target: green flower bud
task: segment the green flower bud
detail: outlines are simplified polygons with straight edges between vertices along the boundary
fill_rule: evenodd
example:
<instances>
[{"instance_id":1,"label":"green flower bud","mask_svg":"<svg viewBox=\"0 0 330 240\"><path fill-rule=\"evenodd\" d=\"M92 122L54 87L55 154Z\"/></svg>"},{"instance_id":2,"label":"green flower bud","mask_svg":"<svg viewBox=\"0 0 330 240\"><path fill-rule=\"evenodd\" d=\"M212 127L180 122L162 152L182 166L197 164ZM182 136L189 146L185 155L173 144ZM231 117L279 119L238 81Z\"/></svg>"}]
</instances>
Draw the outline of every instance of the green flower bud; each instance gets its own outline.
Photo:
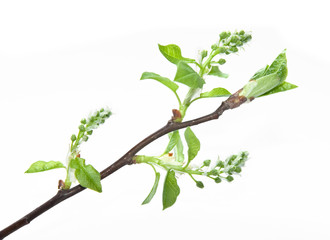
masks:
<instances>
[{"instance_id":1,"label":"green flower bud","mask_svg":"<svg viewBox=\"0 0 330 240\"><path fill-rule=\"evenodd\" d=\"M239 35L244 35L245 33L244 29L243 31L242 29L239 33Z\"/></svg>"},{"instance_id":2,"label":"green flower bud","mask_svg":"<svg viewBox=\"0 0 330 240\"><path fill-rule=\"evenodd\" d=\"M86 119L82 119L80 122L83 124L86 124Z\"/></svg>"},{"instance_id":3,"label":"green flower bud","mask_svg":"<svg viewBox=\"0 0 330 240\"><path fill-rule=\"evenodd\" d=\"M95 115L97 117L101 116L100 115L100 112L98 110Z\"/></svg>"},{"instance_id":4,"label":"green flower bud","mask_svg":"<svg viewBox=\"0 0 330 240\"><path fill-rule=\"evenodd\" d=\"M229 36L228 35L227 32L223 32L219 34L220 38L220 40L225 39Z\"/></svg>"},{"instance_id":5,"label":"green flower bud","mask_svg":"<svg viewBox=\"0 0 330 240\"><path fill-rule=\"evenodd\" d=\"M239 37L235 35L233 35L230 40L231 43L237 43L239 41Z\"/></svg>"},{"instance_id":6,"label":"green flower bud","mask_svg":"<svg viewBox=\"0 0 330 240\"><path fill-rule=\"evenodd\" d=\"M84 132L85 130L85 129L84 125L80 125L79 128L80 131Z\"/></svg>"},{"instance_id":7,"label":"green flower bud","mask_svg":"<svg viewBox=\"0 0 330 240\"><path fill-rule=\"evenodd\" d=\"M247 34L243 37L242 41L245 43L251 40L252 38L253 37L249 34Z\"/></svg>"},{"instance_id":8,"label":"green flower bud","mask_svg":"<svg viewBox=\"0 0 330 240\"><path fill-rule=\"evenodd\" d=\"M221 59L220 58L218 62L221 66L222 65L226 63L226 60L222 58Z\"/></svg>"},{"instance_id":9,"label":"green flower bud","mask_svg":"<svg viewBox=\"0 0 330 240\"><path fill-rule=\"evenodd\" d=\"M241 167L237 166L234 170L236 173L240 173L242 171Z\"/></svg>"},{"instance_id":10,"label":"green flower bud","mask_svg":"<svg viewBox=\"0 0 330 240\"><path fill-rule=\"evenodd\" d=\"M210 167L211 160L205 160L203 163L203 165L208 167L209 165Z\"/></svg>"},{"instance_id":11,"label":"green flower bud","mask_svg":"<svg viewBox=\"0 0 330 240\"><path fill-rule=\"evenodd\" d=\"M203 50L201 53L201 58L205 58L208 54L207 50Z\"/></svg>"},{"instance_id":12,"label":"green flower bud","mask_svg":"<svg viewBox=\"0 0 330 240\"><path fill-rule=\"evenodd\" d=\"M71 140L72 142L76 140L77 138L75 134L74 133L71 137Z\"/></svg>"},{"instance_id":13,"label":"green flower bud","mask_svg":"<svg viewBox=\"0 0 330 240\"><path fill-rule=\"evenodd\" d=\"M218 170L214 169L212 169L209 173L209 174L214 176L218 176L219 174Z\"/></svg>"},{"instance_id":14,"label":"green flower bud","mask_svg":"<svg viewBox=\"0 0 330 240\"><path fill-rule=\"evenodd\" d=\"M92 135L93 131L94 130L91 130L87 131L88 136L89 135Z\"/></svg>"},{"instance_id":15,"label":"green flower bud","mask_svg":"<svg viewBox=\"0 0 330 240\"><path fill-rule=\"evenodd\" d=\"M222 46L223 47L219 47L219 53L225 53L227 50L227 48Z\"/></svg>"},{"instance_id":16,"label":"green flower bud","mask_svg":"<svg viewBox=\"0 0 330 240\"><path fill-rule=\"evenodd\" d=\"M220 177L218 177L213 180L217 183L221 183L221 181L222 181Z\"/></svg>"},{"instance_id":17,"label":"green flower bud","mask_svg":"<svg viewBox=\"0 0 330 240\"><path fill-rule=\"evenodd\" d=\"M211 47L212 50L216 50L218 48L217 44L213 44Z\"/></svg>"},{"instance_id":18,"label":"green flower bud","mask_svg":"<svg viewBox=\"0 0 330 240\"><path fill-rule=\"evenodd\" d=\"M226 180L229 182L231 182L235 179L230 175L226 177Z\"/></svg>"},{"instance_id":19,"label":"green flower bud","mask_svg":"<svg viewBox=\"0 0 330 240\"><path fill-rule=\"evenodd\" d=\"M224 162L223 161L219 161L216 166L222 168L224 168Z\"/></svg>"},{"instance_id":20,"label":"green flower bud","mask_svg":"<svg viewBox=\"0 0 330 240\"><path fill-rule=\"evenodd\" d=\"M238 52L238 48L235 46L231 46L229 49L229 51L234 52L232 53Z\"/></svg>"},{"instance_id":21,"label":"green flower bud","mask_svg":"<svg viewBox=\"0 0 330 240\"><path fill-rule=\"evenodd\" d=\"M102 108L101 107L100 112L104 112L104 108Z\"/></svg>"},{"instance_id":22,"label":"green flower bud","mask_svg":"<svg viewBox=\"0 0 330 240\"><path fill-rule=\"evenodd\" d=\"M84 135L82 139L83 141L87 142L89 138L87 137L89 136Z\"/></svg>"},{"instance_id":23,"label":"green flower bud","mask_svg":"<svg viewBox=\"0 0 330 240\"><path fill-rule=\"evenodd\" d=\"M239 41L236 43L236 47L237 46L239 47L243 45L243 42Z\"/></svg>"},{"instance_id":24,"label":"green flower bud","mask_svg":"<svg viewBox=\"0 0 330 240\"><path fill-rule=\"evenodd\" d=\"M204 186L203 182L199 181L196 181L196 186L200 188L204 188Z\"/></svg>"}]
</instances>

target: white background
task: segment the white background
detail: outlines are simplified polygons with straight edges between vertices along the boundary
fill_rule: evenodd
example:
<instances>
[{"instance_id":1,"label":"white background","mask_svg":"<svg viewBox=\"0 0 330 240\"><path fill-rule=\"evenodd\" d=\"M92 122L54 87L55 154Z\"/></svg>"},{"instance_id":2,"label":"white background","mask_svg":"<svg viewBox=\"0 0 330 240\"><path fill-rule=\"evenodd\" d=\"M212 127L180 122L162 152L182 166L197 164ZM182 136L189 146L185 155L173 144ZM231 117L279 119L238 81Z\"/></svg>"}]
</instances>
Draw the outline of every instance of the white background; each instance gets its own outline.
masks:
<instances>
[{"instance_id":1,"label":"white background","mask_svg":"<svg viewBox=\"0 0 330 240\"><path fill-rule=\"evenodd\" d=\"M13 234L8 239L204 239L210 238L267 240L280 239L330 239L329 148L329 37L327 1L192 1L78 1L0 1L0 156L1 166L0 229L4 228L38 206L56 193L58 180L65 177L65 171L61 169L46 173L28 175L23 172L36 160L65 160L71 134L76 133L80 119L102 106L109 106L114 114L81 148L83 156L99 170L107 167L143 138L165 124L176 105L176 99L169 90L152 80L138 81L143 71L153 71L170 78L174 77L176 67L165 59L158 51L157 43L166 44L174 43L181 46L184 57L196 57L199 50L211 47L222 30L251 30L254 38L244 51L228 59L222 70L230 74L228 79L209 78L207 88L222 86L233 92L243 86L254 72L272 61L283 49L287 47L289 73L287 81L300 86L292 91L258 99L237 109L226 112L220 119L193 128L203 146L196 160L223 158L242 150L250 151L250 158L240 177L231 183L216 184L204 179L205 188L201 190L185 175L177 179L181 189L176 205L162 212L160 190L150 204L141 206L153 183L153 170L147 166L127 166L103 181L103 194L85 191L53 208ZM202 100L188 110L187 119L210 113L220 104L221 99ZM167 144L165 137L140 152L146 154L159 154Z\"/></svg>"}]
</instances>

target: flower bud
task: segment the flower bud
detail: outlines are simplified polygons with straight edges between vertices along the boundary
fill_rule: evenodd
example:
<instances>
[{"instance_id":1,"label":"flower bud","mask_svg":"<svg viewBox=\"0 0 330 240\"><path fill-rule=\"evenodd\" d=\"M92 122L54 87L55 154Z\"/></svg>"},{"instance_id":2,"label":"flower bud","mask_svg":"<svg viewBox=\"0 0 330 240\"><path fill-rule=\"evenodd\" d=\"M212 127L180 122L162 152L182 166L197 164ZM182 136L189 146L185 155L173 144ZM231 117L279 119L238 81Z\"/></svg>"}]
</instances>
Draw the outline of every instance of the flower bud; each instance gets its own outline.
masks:
<instances>
[{"instance_id":1,"label":"flower bud","mask_svg":"<svg viewBox=\"0 0 330 240\"><path fill-rule=\"evenodd\" d=\"M235 35L233 35L230 40L231 43L237 43L239 39L239 37Z\"/></svg>"},{"instance_id":2,"label":"flower bud","mask_svg":"<svg viewBox=\"0 0 330 240\"><path fill-rule=\"evenodd\" d=\"M228 36L227 32L223 32L219 34L220 38L220 40L227 38Z\"/></svg>"},{"instance_id":3,"label":"flower bud","mask_svg":"<svg viewBox=\"0 0 330 240\"><path fill-rule=\"evenodd\" d=\"M79 128L79 130L83 132L84 130L85 132L85 129L84 125L80 125Z\"/></svg>"},{"instance_id":4,"label":"flower bud","mask_svg":"<svg viewBox=\"0 0 330 240\"><path fill-rule=\"evenodd\" d=\"M87 131L88 136L89 135L92 135L93 131L94 130L91 130Z\"/></svg>"},{"instance_id":5,"label":"flower bud","mask_svg":"<svg viewBox=\"0 0 330 240\"><path fill-rule=\"evenodd\" d=\"M227 49L228 48L221 46L223 47L219 47L219 53L225 53Z\"/></svg>"},{"instance_id":6,"label":"flower bud","mask_svg":"<svg viewBox=\"0 0 330 240\"><path fill-rule=\"evenodd\" d=\"M221 181L222 181L220 177L218 177L213 180L217 183L221 183Z\"/></svg>"},{"instance_id":7,"label":"flower bud","mask_svg":"<svg viewBox=\"0 0 330 240\"><path fill-rule=\"evenodd\" d=\"M218 170L214 169L212 169L209 173L209 174L214 176L218 176L219 174Z\"/></svg>"},{"instance_id":8,"label":"flower bud","mask_svg":"<svg viewBox=\"0 0 330 240\"><path fill-rule=\"evenodd\" d=\"M240 173L242 171L241 167L237 166L234 170L236 173Z\"/></svg>"},{"instance_id":9,"label":"flower bud","mask_svg":"<svg viewBox=\"0 0 330 240\"><path fill-rule=\"evenodd\" d=\"M87 142L89 138L87 137L89 136L84 135L82 139L83 141Z\"/></svg>"},{"instance_id":10,"label":"flower bud","mask_svg":"<svg viewBox=\"0 0 330 240\"><path fill-rule=\"evenodd\" d=\"M229 49L229 51L234 52L232 53L238 52L238 48L235 46L231 46Z\"/></svg>"},{"instance_id":11,"label":"flower bud","mask_svg":"<svg viewBox=\"0 0 330 240\"><path fill-rule=\"evenodd\" d=\"M210 167L211 160L205 160L203 163L203 165L208 167L209 165Z\"/></svg>"},{"instance_id":12,"label":"flower bud","mask_svg":"<svg viewBox=\"0 0 330 240\"><path fill-rule=\"evenodd\" d=\"M204 49L201 53L201 58L205 58L208 54L209 53L205 50Z\"/></svg>"},{"instance_id":13,"label":"flower bud","mask_svg":"<svg viewBox=\"0 0 330 240\"><path fill-rule=\"evenodd\" d=\"M76 140L77 138L75 134L74 133L71 137L71 140L72 142Z\"/></svg>"},{"instance_id":14,"label":"flower bud","mask_svg":"<svg viewBox=\"0 0 330 240\"><path fill-rule=\"evenodd\" d=\"M196 181L196 186L200 188L204 188L204 186L203 182L199 181Z\"/></svg>"},{"instance_id":15,"label":"flower bud","mask_svg":"<svg viewBox=\"0 0 330 240\"><path fill-rule=\"evenodd\" d=\"M79 122L81 122L81 124L86 124L86 119L83 119Z\"/></svg>"},{"instance_id":16,"label":"flower bud","mask_svg":"<svg viewBox=\"0 0 330 240\"><path fill-rule=\"evenodd\" d=\"M239 33L239 35L244 35L245 33L244 29L243 31L242 29Z\"/></svg>"},{"instance_id":17,"label":"flower bud","mask_svg":"<svg viewBox=\"0 0 330 240\"><path fill-rule=\"evenodd\" d=\"M211 47L212 50L216 50L218 48L217 44L213 44Z\"/></svg>"},{"instance_id":18,"label":"flower bud","mask_svg":"<svg viewBox=\"0 0 330 240\"><path fill-rule=\"evenodd\" d=\"M234 178L230 175L229 174L226 178L227 181L230 182L234 180Z\"/></svg>"},{"instance_id":19,"label":"flower bud","mask_svg":"<svg viewBox=\"0 0 330 240\"><path fill-rule=\"evenodd\" d=\"M224 168L224 162L223 161L219 161L216 166L222 168Z\"/></svg>"},{"instance_id":20,"label":"flower bud","mask_svg":"<svg viewBox=\"0 0 330 240\"><path fill-rule=\"evenodd\" d=\"M226 63L226 60L222 58L221 59L220 58L218 62L221 66L222 65Z\"/></svg>"},{"instance_id":21,"label":"flower bud","mask_svg":"<svg viewBox=\"0 0 330 240\"><path fill-rule=\"evenodd\" d=\"M104 108L102 108L101 107L100 112L104 112Z\"/></svg>"}]
</instances>

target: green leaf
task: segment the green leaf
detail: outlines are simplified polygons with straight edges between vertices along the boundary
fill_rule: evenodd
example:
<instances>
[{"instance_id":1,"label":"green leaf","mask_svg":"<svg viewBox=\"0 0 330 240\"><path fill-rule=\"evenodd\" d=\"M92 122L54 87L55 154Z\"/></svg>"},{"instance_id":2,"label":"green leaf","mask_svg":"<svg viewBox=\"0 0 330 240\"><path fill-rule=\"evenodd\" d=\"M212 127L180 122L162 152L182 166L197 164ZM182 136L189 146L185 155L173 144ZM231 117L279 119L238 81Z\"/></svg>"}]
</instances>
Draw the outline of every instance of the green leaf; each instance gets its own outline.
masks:
<instances>
[{"instance_id":1,"label":"green leaf","mask_svg":"<svg viewBox=\"0 0 330 240\"><path fill-rule=\"evenodd\" d=\"M229 75L220 71L218 66L212 66L212 67L209 73L208 74L208 75L217 76L221 78L228 78L229 76Z\"/></svg>"},{"instance_id":2,"label":"green leaf","mask_svg":"<svg viewBox=\"0 0 330 240\"><path fill-rule=\"evenodd\" d=\"M98 192L102 192L102 190L100 174L92 165L86 165L85 163L85 159L80 158L76 158L72 160L71 159L70 166L71 168L75 169L75 176L80 184L81 186L94 190Z\"/></svg>"},{"instance_id":3,"label":"green leaf","mask_svg":"<svg viewBox=\"0 0 330 240\"><path fill-rule=\"evenodd\" d=\"M163 192L162 201L163 199L163 210L164 210L169 207L170 207L175 203L177 198L180 193L180 189L177 183L176 176L175 178L175 173L171 168L170 171L169 169L165 178Z\"/></svg>"},{"instance_id":4,"label":"green leaf","mask_svg":"<svg viewBox=\"0 0 330 240\"><path fill-rule=\"evenodd\" d=\"M165 58L172 63L177 64L181 61L192 62L196 61L195 60L187 58L182 57L180 47L174 44L170 44L165 46L158 44L159 48L160 51Z\"/></svg>"},{"instance_id":5,"label":"green leaf","mask_svg":"<svg viewBox=\"0 0 330 240\"><path fill-rule=\"evenodd\" d=\"M30 166L30 168L24 173L32 173L41 172L54 169L61 168L66 168L61 162L57 161L51 161L47 162L43 161L38 161L34 163Z\"/></svg>"},{"instance_id":6,"label":"green leaf","mask_svg":"<svg viewBox=\"0 0 330 240\"><path fill-rule=\"evenodd\" d=\"M170 134L169 135L170 139L168 144L163 154L166 154L170 152L177 144L180 138L179 132L177 130L175 131Z\"/></svg>"},{"instance_id":7,"label":"green leaf","mask_svg":"<svg viewBox=\"0 0 330 240\"><path fill-rule=\"evenodd\" d=\"M201 93L199 98L204 98L219 97L230 96L231 94L228 90L218 87L220 88L216 88L212 89L210 92L207 92Z\"/></svg>"},{"instance_id":8,"label":"green leaf","mask_svg":"<svg viewBox=\"0 0 330 240\"><path fill-rule=\"evenodd\" d=\"M152 79L157 81L161 83L170 89L174 92L176 92L176 91L179 87L178 85L169 79L165 77L163 77L157 74L150 72L144 72L141 77L140 80L148 79Z\"/></svg>"},{"instance_id":9,"label":"green leaf","mask_svg":"<svg viewBox=\"0 0 330 240\"><path fill-rule=\"evenodd\" d=\"M174 148L174 153L176 161L181 162L185 161L184 160L183 145L180 135L179 131L178 133L178 138L177 143Z\"/></svg>"},{"instance_id":10,"label":"green leaf","mask_svg":"<svg viewBox=\"0 0 330 240\"><path fill-rule=\"evenodd\" d=\"M196 72L186 63L182 61L180 61L177 66L177 70L176 75L174 79L174 81L179 82L188 86L192 88L202 88L205 82L200 76L197 72Z\"/></svg>"},{"instance_id":11,"label":"green leaf","mask_svg":"<svg viewBox=\"0 0 330 240\"><path fill-rule=\"evenodd\" d=\"M160 173L159 172L155 172L155 181L153 186L150 192L146 198L143 202L142 205L147 204L151 201L155 194L157 190L158 185L160 177Z\"/></svg>"},{"instance_id":12,"label":"green leaf","mask_svg":"<svg viewBox=\"0 0 330 240\"><path fill-rule=\"evenodd\" d=\"M249 98L254 97L258 97L270 91L278 86L284 82L287 76L288 71L287 68L287 63L286 54L285 50L281 53L280 53L270 66L266 66L255 73L249 83L246 84L240 94L242 96Z\"/></svg>"},{"instance_id":13,"label":"green leaf","mask_svg":"<svg viewBox=\"0 0 330 240\"><path fill-rule=\"evenodd\" d=\"M200 149L200 142L193 132L190 128L191 127L187 127L184 133L185 138L188 146L188 162L187 166L189 165L190 161L194 159L198 153Z\"/></svg>"},{"instance_id":14,"label":"green leaf","mask_svg":"<svg viewBox=\"0 0 330 240\"><path fill-rule=\"evenodd\" d=\"M282 92L296 88L297 88L297 86L293 84L287 82L283 82L283 83L279 85L270 91L265 93L266 94L264 94L259 97L265 96L276 93Z\"/></svg>"}]
</instances>

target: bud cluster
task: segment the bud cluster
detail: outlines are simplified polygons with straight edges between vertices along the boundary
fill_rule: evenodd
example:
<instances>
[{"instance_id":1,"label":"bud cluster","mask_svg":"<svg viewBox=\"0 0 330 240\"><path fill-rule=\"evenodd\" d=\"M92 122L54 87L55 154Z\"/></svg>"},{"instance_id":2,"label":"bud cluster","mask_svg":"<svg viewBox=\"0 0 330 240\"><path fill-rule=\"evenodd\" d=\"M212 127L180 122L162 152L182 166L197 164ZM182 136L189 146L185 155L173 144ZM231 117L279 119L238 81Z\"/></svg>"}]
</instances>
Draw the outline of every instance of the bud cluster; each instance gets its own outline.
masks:
<instances>
[{"instance_id":1,"label":"bud cluster","mask_svg":"<svg viewBox=\"0 0 330 240\"><path fill-rule=\"evenodd\" d=\"M207 176L213 178L216 183L220 183L222 179L226 179L229 182L233 181L234 179L232 175L240 173L242 171L241 167L243 167L248 157L248 153L246 152L241 152L237 155L233 155L229 157L224 161L218 160L218 161L213 169L212 169L207 172Z\"/></svg>"},{"instance_id":2,"label":"bud cluster","mask_svg":"<svg viewBox=\"0 0 330 240\"><path fill-rule=\"evenodd\" d=\"M71 142L72 140L71 147L71 152L73 152L77 150L79 146L82 142L87 142L89 138L90 135L92 135L94 129L98 128L100 125L104 123L106 119L108 119L111 115L111 111L108 109L103 108L98 111L97 111L93 114L87 119L83 119L79 122L82 124L78 126L79 131L77 137L74 133L71 137Z\"/></svg>"}]
</instances>

